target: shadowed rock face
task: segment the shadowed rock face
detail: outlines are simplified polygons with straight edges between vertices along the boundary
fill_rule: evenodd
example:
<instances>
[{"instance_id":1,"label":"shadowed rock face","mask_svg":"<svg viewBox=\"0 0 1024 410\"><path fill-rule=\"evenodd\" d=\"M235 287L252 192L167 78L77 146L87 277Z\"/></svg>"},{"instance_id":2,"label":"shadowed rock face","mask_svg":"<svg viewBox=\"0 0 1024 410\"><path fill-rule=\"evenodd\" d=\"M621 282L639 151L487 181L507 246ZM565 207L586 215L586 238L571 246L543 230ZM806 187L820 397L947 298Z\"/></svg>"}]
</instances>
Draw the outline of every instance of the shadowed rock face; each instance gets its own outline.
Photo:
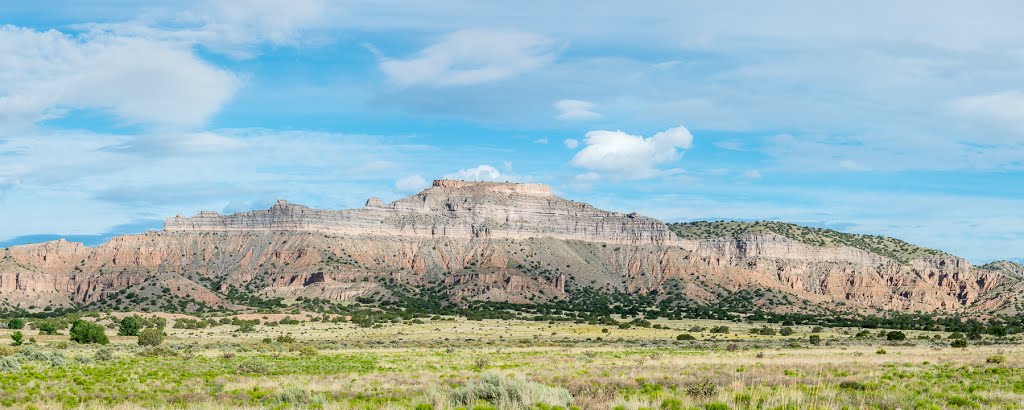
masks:
<instances>
[{"instance_id":1,"label":"shadowed rock face","mask_svg":"<svg viewBox=\"0 0 1024 410\"><path fill-rule=\"evenodd\" d=\"M339 211L321 210L280 202L269 210L227 215L205 212L193 218L169 218L166 231L118 237L99 247L89 248L63 240L11 248L0 253L0 302L20 306L70 305L94 302L120 291L155 283L212 305L232 306L223 296L229 288L247 289L263 297L349 299L386 291L373 279L385 277L410 285L443 284L452 300L480 299L521 303L565 297L570 284L631 292L679 292L696 301L715 302L723 290L773 289L825 307L850 310L881 309L901 311L963 311L980 313L1014 308L1022 291L1017 264L999 264L978 268L952 255L931 255L904 263L848 246L814 246L768 232L704 239L676 239L662 222L642 216L603 211L588 205L558 198L544 185L441 181L419 194L390 203L372 199L361 209Z\"/></svg>"},{"instance_id":2,"label":"shadowed rock face","mask_svg":"<svg viewBox=\"0 0 1024 410\"><path fill-rule=\"evenodd\" d=\"M379 235L425 237L526 239L536 237L546 237L618 244L668 244L676 238L661 221L638 215L604 211L583 203L566 200L552 195L548 185L437 180L432 187L418 194L387 204L375 198L368 200L365 208L346 210L321 210L280 201L269 210L222 215L207 210L192 218L179 216L165 221L165 230L171 232L241 232L264 231L316 232L347 235Z\"/></svg>"}]
</instances>

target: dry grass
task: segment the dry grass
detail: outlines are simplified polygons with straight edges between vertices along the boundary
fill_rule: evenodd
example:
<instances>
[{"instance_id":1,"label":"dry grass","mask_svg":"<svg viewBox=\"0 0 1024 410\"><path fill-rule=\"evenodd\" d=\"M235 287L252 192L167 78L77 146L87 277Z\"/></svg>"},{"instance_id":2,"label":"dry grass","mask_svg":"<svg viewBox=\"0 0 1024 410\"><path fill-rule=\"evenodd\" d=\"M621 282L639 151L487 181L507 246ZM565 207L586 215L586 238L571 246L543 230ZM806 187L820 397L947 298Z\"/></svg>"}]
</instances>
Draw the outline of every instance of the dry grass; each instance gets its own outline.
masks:
<instances>
[{"instance_id":1,"label":"dry grass","mask_svg":"<svg viewBox=\"0 0 1024 410\"><path fill-rule=\"evenodd\" d=\"M693 334L699 341L677 342L674 337L694 326L710 327L724 323L710 321L655 321L670 329L609 329L581 324L554 324L520 321L470 321L458 319L366 329L347 324L313 323L259 328L257 333L241 334L230 325L200 330L169 329L168 347L176 357L142 357L133 337L112 337L113 361L93 361L98 347L72 344L61 352L68 362L58 369L24 352L54 352L68 336L36 336L37 345L19 347L14 353L22 363L21 373L0 376L0 404L16 407L57 408L325 408L350 409L410 408L429 403L437 410L486 401L521 409L535 399L552 405L565 403L564 390L581 409L691 409L716 404L736 409L942 408L991 408L1020 409L1024 400L1024 356L1018 344L975 345L968 349L954 349L928 332L908 332L909 342L896 345L877 339L854 339L850 330L829 330L820 335L829 345L813 347L806 342L810 329L801 327L791 337L751 335L749 329L764 325L725 323L733 329L730 335ZM312 344L320 350L317 356L302 356L293 347ZM516 401L492 392L508 390L530 392ZM262 342L289 333L297 343ZM985 363L994 354L1006 357L1002 364ZM257 361L258 366L240 366L246 361ZM0 330L0 341L10 332ZM883 346L887 354L875 354Z\"/></svg>"}]
</instances>

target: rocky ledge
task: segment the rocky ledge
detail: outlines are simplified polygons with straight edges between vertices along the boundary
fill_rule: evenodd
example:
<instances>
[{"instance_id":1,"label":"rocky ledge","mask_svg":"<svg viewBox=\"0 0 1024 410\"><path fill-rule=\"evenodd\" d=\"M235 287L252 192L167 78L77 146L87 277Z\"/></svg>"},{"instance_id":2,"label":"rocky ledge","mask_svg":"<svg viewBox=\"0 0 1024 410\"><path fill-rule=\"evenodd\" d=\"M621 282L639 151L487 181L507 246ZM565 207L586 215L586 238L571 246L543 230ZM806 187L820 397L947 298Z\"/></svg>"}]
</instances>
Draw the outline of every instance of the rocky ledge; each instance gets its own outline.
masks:
<instances>
[{"instance_id":1,"label":"rocky ledge","mask_svg":"<svg viewBox=\"0 0 1024 410\"><path fill-rule=\"evenodd\" d=\"M636 214L604 211L587 204L563 199L552 194L549 186L538 184L502 183L446 180L436 180L431 187L415 195L389 203L371 197L361 209L337 210L316 209L280 200L271 209L224 215L209 210L192 217L179 216L165 220L164 229L170 232L258 232L263 231L316 232L346 235L367 235L468 238L498 238L521 239L547 237L559 239L621 244L666 244L675 242L675 236L662 221Z\"/></svg>"}]
</instances>

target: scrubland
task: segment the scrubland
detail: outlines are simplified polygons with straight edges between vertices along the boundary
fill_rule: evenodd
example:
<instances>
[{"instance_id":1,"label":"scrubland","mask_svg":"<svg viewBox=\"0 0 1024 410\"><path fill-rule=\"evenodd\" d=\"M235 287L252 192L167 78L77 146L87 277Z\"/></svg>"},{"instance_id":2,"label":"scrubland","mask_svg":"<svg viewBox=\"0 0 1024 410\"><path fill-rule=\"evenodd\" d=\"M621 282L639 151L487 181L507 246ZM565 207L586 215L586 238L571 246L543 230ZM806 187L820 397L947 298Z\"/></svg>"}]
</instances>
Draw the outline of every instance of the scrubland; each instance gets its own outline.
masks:
<instances>
[{"instance_id":1,"label":"scrubland","mask_svg":"<svg viewBox=\"0 0 1024 410\"><path fill-rule=\"evenodd\" d=\"M35 330L24 329L24 345L8 347L13 331L0 328L0 406L19 408L197 408L464 409L847 409L1024 408L1024 364L1020 336L991 337L968 341L968 348L951 347L950 333L904 330L905 341L880 337L881 329L816 329L796 325L789 336L754 334L751 329L782 329L778 324L659 319L653 327L622 329L582 324L500 320L473 321L448 317L363 328L353 324L312 321L270 327L258 324L251 332L239 332L238 326L223 325L201 329L166 328L167 339L159 346L139 346L135 336L116 336L116 329L107 329L110 345L69 343L66 328L58 335L37 335ZM710 333L711 328L728 326L728 333Z\"/></svg>"}]
</instances>

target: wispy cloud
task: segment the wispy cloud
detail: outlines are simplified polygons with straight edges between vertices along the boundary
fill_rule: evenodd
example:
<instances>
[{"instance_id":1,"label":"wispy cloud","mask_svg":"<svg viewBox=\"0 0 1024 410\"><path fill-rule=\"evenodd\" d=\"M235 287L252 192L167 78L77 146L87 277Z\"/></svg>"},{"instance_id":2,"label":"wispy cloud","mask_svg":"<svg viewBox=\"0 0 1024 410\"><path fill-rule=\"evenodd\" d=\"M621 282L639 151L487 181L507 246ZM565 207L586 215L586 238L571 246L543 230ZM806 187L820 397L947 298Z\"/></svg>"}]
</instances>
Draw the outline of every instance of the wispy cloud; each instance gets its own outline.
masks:
<instances>
[{"instance_id":1,"label":"wispy cloud","mask_svg":"<svg viewBox=\"0 0 1024 410\"><path fill-rule=\"evenodd\" d=\"M521 32L478 30L462 30L446 35L434 44L405 59L386 58L380 62L380 68L397 86L468 86L500 80L542 67L554 61L560 49L559 43L542 35Z\"/></svg>"}]
</instances>

